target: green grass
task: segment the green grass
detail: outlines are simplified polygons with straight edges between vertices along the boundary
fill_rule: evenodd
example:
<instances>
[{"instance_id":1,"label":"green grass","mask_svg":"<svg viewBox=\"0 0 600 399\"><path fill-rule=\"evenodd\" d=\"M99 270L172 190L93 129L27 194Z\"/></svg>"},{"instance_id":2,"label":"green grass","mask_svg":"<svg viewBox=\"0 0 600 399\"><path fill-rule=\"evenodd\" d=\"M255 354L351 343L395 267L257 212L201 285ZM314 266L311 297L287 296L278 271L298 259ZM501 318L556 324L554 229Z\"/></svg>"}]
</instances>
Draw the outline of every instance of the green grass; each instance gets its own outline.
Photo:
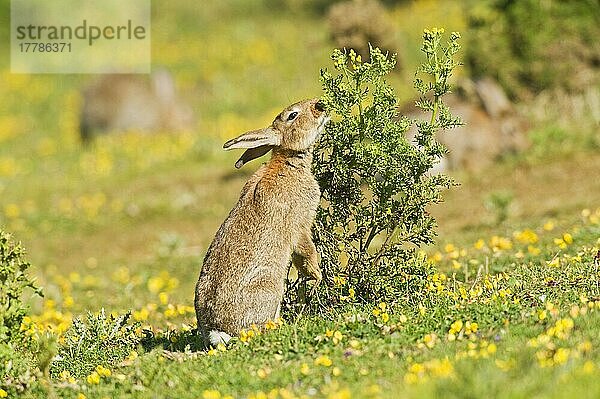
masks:
<instances>
[{"instance_id":1,"label":"green grass","mask_svg":"<svg viewBox=\"0 0 600 399\"><path fill-rule=\"evenodd\" d=\"M240 339L225 347L207 352L201 348L198 337L167 316L168 305L160 305L150 312L154 333L140 333L141 344L123 343L115 349L121 353L120 359L107 365L105 360L112 346L90 347L72 363L56 365L54 376L65 367L78 379L72 385L54 381L54 389L63 397L75 397L81 392L90 397L219 397L213 391L234 397L291 396L346 397L350 393L355 397L570 397L596 397L599 388L596 382L600 357L597 331L600 321L599 264L594 263L600 235L599 212L571 225L545 226L531 226L534 232L484 243L482 247L443 248L441 258L418 290L394 303L362 307L352 306L323 318L303 316L286 321L282 326L253 337ZM162 292L180 291L165 275L151 283L135 288L136 276L109 283L119 292L135 285L127 297L159 302L153 289L163 284ZM99 364L110 369L112 375L100 378L99 384L87 382L87 375ZM85 296L86 286L71 275L70 288L75 299ZM48 306L40 317L38 322L53 313ZM96 287L93 292L102 292L103 299L112 295ZM192 316L179 317L174 320L191 322Z\"/></svg>"},{"instance_id":2,"label":"green grass","mask_svg":"<svg viewBox=\"0 0 600 399\"><path fill-rule=\"evenodd\" d=\"M77 141L78 89L88 76L9 75L3 60L0 78L0 225L24 243L45 298L33 298L31 317L23 326L36 340L38 360L53 354L55 345L68 351L82 335L64 334L74 318L105 309L121 316L131 309L132 339L112 340L101 335L74 361L57 363L35 376L21 376L32 385L17 394L15 380L0 383L14 397L182 397L364 397L599 397L600 274L593 259L600 244L600 182L596 178L600 158L591 146L577 146L570 132L537 126L532 151L474 176L457 176L462 185L445 194L446 202L433 209L441 228L437 246L425 249L433 262L427 278L385 308L353 305L324 317L294 316L274 330L211 352L204 352L194 334L193 289L204 254L217 228L235 202L245 179L258 167L256 162L237 172L232 168L237 155L220 151L223 139L267 123L284 103L319 94L318 69L328 64L329 46L323 20L310 15L251 5L240 0L223 6L216 2L199 7L183 1L155 4L154 25L165 27L153 34L155 64L171 67L183 92L198 111L199 123L194 133L102 137L92 148L83 149ZM416 63L420 30L452 16L446 27L449 31L464 26L451 1L446 14L426 1L407 4L391 12L401 41L406 42L405 70L394 76L394 83L405 98L412 97L412 69ZM494 212L485 207L486 198L503 191L512 194L505 221L496 225ZM463 321L454 341L448 340L452 324ZM570 318L574 325L558 337L551 327L569 325ZM109 369L96 380L92 371L99 365ZM466 335L466 322L477 322L477 331ZM14 364L21 370L33 359L27 356ZM534 231L539 241L530 243L531 234L516 234L526 229ZM57 344L43 332L50 329L59 336ZM545 150L556 142L568 150ZM0 359L8 358L8 349L0 347Z\"/></svg>"}]
</instances>

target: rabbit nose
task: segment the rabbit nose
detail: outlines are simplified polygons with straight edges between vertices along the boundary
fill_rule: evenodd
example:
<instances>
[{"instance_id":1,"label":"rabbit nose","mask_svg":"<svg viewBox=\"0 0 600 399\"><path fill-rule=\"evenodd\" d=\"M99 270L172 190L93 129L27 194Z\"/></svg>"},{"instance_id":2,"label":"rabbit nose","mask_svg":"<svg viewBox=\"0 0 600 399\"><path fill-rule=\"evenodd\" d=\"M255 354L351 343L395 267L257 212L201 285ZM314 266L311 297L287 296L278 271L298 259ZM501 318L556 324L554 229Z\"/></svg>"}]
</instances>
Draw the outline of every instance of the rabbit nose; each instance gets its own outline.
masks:
<instances>
[{"instance_id":1,"label":"rabbit nose","mask_svg":"<svg viewBox=\"0 0 600 399\"><path fill-rule=\"evenodd\" d=\"M315 105L315 109L321 112L325 111L325 105L320 99Z\"/></svg>"}]
</instances>

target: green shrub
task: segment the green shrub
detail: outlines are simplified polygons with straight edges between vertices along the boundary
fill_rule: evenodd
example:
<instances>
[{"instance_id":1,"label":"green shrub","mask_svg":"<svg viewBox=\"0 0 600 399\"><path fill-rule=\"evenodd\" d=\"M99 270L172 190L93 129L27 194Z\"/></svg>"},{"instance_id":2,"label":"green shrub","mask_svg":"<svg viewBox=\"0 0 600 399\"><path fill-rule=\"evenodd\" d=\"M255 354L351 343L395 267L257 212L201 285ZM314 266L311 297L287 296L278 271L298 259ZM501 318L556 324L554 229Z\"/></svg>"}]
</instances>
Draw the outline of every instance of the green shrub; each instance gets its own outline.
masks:
<instances>
[{"instance_id":1,"label":"green shrub","mask_svg":"<svg viewBox=\"0 0 600 399\"><path fill-rule=\"evenodd\" d=\"M140 342L140 337L136 333L140 323L129 324L130 312L119 316L107 315L103 308L98 315L88 313L86 321L81 318L74 319L72 326L65 333L62 342L58 349L58 354L50 366L50 376L57 377L62 371L68 371L69 375L78 378L88 376L99 366L108 367L123 361L131 352L135 350Z\"/></svg>"},{"instance_id":2,"label":"green shrub","mask_svg":"<svg viewBox=\"0 0 600 399\"><path fill-rule=\"evenodd\" d=\"M467 15L469 30L469 43L467 47L466 61L474 75L487 75L496 78L512 97L524 98L546 89L559 87L572 91L580 91L600 82L600 74L597 66L600 61L600 8L597 1L577 0L550 0L546 1L532 0L484 0L468 6Z\"/></svg>"},{"instance_id":3,"label":"green shrub","mask_svg":"<svg viewBox=\"0 0 600 399\"><path fill-rule=\"evenodd\" d=\"M29 288L39 295L41 295L41 290L35 286L33 281L26 274L27 270L30 266L29 262L24 259L25 251L19 244L13 243L10 235L0 229L0 343L16 342L23 338L23 334L20 330L21 324L28 311L28 308L22 298L25 290Z\"/></svg>"},{"instance_id":4,"label":"green shrub","mask_svg":"<svg viewBox=\"0 0 600 399\"><path fill-rule=\"evenodd\" d=\"M494 214L494 222L497 226L502 223L508 219L511 205L514 199L514 194L509 191L497 191L491 193L484 202L485 208L489 211Z\"/></svg>"},{"instance_id":5,"label":"green shrub","mask_svg":"<svg viewBox=\"0 0 600 399\"><path fill-rule=\"evenodd\" d=\"M413 122L397 115L398 99L384 77L395 67L395 57L384 54L377 48L370 48L370 62L363 62L352 50L347 54L335 49L332 58L337 75L322 69L321 76L324 92L322 99L334 120L329 123L315 150L314 173L322 191L322 200L316 219L314 238L319 251L324 279L317 289L316 301L311 301L312 305L319 303L335 306L347 302L401 301L410 300L409 290L418 290L428 273L427 261L416 251L420 245L431 243L435 235L435 221L427 210L428 206L441 200L440 191L451 186L451 180L444 175L433 175L429 172L445 153L445 148L435 140L435 132L460 124L440 99L450 90L448 80L458 63L453 59L459 48L457 33L453 33L446 47L441 44L443 30L425 31L423 49L427 60L418 70L414 85L422 95L418 105L431 113L431 120L416 122L419 129L414 146L407 140L405 133ZM301 302L304 287L299 283L288 288L287 303Z\"/></svg>"},{"instance_id":6,"label":"green shrub","mask_svg":"<svg viewBox=\"0 0 600 399\"><path fill-rule=\"evenodd\" d=\"M36 378L38 374L35 357L32 351L32 341L21 330L22 322L29 310L23 299L26 289L30 289L41 296L41 291L27 275L27 270L30 266L29 262L24 259L25 252L21 245L13 242L10 234L0 230L0 377L2 382L0 388L12 395L16 395L26 390Z\"/></svg>"},{"instance_id":7,"label":"green shrub","mask_svg":"<svg viewBox=\"0 0 600 399\"><path fill-rule=\"evenodd\" d=\"M37 378L39 374L38 370L35 366L35 361L34 356L30 353L21 349L17 349L13 343L0 343L0 388L7 392L12 396L16 396L26 391Z\"/></svg>"}]
</instances>

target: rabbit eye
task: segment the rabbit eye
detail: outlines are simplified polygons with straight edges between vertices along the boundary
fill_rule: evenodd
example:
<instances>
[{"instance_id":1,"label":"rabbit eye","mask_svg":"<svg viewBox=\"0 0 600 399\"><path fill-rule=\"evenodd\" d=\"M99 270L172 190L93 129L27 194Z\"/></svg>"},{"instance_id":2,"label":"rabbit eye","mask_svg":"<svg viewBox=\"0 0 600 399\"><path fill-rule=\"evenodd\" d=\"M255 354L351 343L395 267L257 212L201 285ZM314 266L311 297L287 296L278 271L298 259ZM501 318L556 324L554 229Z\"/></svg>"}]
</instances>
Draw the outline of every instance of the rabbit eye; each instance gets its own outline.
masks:
<instances>
[{"instance_id":1,"label":"rabbit eye","mask_svg":"<svg viewBox=\"0 0 600 399\"><path fill-rule=\"evenodd\" d=\"M287 119L287 121L291 121L295 119L298 115L298 112L294 111L295 112L290 113Z\"/></svg>"}]
</instances>

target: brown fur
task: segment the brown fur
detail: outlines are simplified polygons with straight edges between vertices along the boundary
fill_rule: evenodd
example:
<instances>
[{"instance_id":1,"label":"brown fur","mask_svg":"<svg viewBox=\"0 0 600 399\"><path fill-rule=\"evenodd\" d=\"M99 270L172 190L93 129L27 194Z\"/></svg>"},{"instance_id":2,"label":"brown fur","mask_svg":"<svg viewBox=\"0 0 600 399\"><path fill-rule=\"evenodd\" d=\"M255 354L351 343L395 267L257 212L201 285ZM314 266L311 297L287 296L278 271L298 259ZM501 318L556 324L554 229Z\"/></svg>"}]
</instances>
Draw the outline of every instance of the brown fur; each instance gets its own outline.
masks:
<instances>
[{"instance_id":1,"label":"brown fur","mask_svg":"<svg viewBox=\"0 0 600 399\"><path fill-rule=\"evenodd\" d=\"M135 130L147 133L163 131L179 131L191 129L193 125L193 114L191 108L178 98L174 80L171 74L162 68L148 76L115 74L104 75L90 84L82 91L83 101L80 124L81 137L83 141L89 140L95 135L100 133L119 132L130 130Z\"/></svg>"},{"instance_id":2,"label":"brown fur","mask_svg":"<svg viewBox=\"0 0 600 399\"><path fill-rule=\"evenodd\" d=\"M388 51L395 54L394 32L393 27L388 20L385 9L379 0L349 0L341 2L333 3L328 12L327 18L331 37L337 48L344 49L354 49L365 60L369 60L369 43L374 47L379 47L384 53Z\"/></svg>"},{"instance_id":3,"label":"brown fur","mask_svg":"<svg viewBox=\"0 0 600 399\"><path fill-rule=\"evenodd\" d=\"M319 282L321 277L316 250L311 238L311 230L320 196L319 187L311 172L312 147L325 121L325 115L315 108L317 100L307 100L292 105L284 110L268 128L247 133L229 142L224 146L234 148L250 148L241 159L256 148L268 146L273 148L272 159L251 177L242 190L239 200L219 229L206 255L196 288L195 305L199 329L209 343L217 343L210 337L211 331L223 332L229 335L237 335L240 330L255 324L259 325L279 317L279 308L283 297L285 280L293 253L294 265L305 275ZM295 110L300 113L292 123L287 122L288 115ZM265 151L259 151L256 156L260 156Z\"/></svg>"},{"instance_id":4,"label":"brown fur","mask_svg":"<svg viewBox=\"0 0 600 399\"><path fill-rule=\"evenodd\" d=\"M460 84L458 93L444 97L444 102L450 109L453 115L459 116L464 124L448 133L442 131L438 138L450 151L434 171L455 170L478 171L486 168L499 158L505 155L518 152L527 149L529 145L527 134L529 127L527 120L517 113L500 86L492 80L487 78L474 82L464 79ZM400 114L412 118L421 119L430 117L411 102L400 109ZM407 133L407 137L412 141L417 131L414 125Z\"/></svg>"}]
</instances>

